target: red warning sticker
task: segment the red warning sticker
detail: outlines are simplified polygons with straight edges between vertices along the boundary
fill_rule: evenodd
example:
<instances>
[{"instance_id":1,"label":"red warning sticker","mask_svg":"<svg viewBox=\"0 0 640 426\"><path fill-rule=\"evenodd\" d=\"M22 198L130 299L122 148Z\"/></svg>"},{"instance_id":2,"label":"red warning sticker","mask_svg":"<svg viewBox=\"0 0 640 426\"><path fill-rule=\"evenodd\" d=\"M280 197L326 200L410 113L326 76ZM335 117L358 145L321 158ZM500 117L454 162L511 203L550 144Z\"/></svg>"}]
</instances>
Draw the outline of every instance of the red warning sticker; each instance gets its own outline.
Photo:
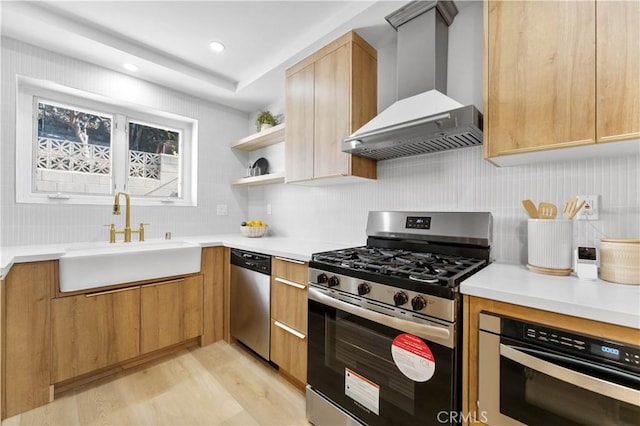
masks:
<instances>
[{"instance_id":1,"label":"red warning sticker","mask_svg":"<svg viewBox=\"0 0 640 426\"><path fill-rule=\"evenodd\" d=\"M435 371L435 359L430 349L422 339L412 334L405 333L399 335L393 340L391 349L392 357L396 365L403 374L408 378L417 382L424 382L429 380L433 375Z\"/></svg>"}]
</instances>

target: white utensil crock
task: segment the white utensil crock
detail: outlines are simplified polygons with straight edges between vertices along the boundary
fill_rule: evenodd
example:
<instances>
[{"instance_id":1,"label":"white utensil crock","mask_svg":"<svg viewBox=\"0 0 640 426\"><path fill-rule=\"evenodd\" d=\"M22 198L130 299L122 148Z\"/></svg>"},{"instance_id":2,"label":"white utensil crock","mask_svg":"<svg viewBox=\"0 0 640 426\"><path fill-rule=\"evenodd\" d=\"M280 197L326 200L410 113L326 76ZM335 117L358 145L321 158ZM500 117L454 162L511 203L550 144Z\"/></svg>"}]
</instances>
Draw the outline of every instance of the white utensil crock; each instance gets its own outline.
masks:
<instances>
[{"instance_id":1,"label":"white utensil crock","mask_svg":"<svg viewBox=\"0 0 640 426\"><path fill-rule=\"evenodd\" d=\"M552 269L572 269L573 224L572 220L536 219L528 219L528 263L533 266Z\"/></svg>"}]
</instances>

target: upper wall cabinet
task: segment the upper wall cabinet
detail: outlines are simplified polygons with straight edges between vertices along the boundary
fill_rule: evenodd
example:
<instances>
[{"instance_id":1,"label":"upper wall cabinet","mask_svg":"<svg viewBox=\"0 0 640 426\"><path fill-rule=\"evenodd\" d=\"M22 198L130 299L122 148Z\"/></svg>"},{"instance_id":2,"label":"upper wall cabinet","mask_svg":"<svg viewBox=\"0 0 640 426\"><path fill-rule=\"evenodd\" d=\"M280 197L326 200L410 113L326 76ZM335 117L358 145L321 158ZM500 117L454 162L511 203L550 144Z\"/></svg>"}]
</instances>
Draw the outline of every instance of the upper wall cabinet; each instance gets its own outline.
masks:
<instances>
[{"instance_id":1,"label":"upper wall cabinet","mask_svg":"<svg viewBox=\"0 0 640 426\"><path fill-rule=\"evenodd\" d=\"M636 138L640 138L640 1L597 1L596 6L597 29L596 48L597 66L596 70L597 82L597 124L596 133L598 142L602 142Z\"/></svg>"},{"instance_id":2,"label":"upper wall cabinet","mask_svg":"<svg viewBox=\"0 0 640 426\"><path fill-rule=\"evenodd\" d=\"M640 3L621 1L540 2L522 1L486 1L484 6L485 32L484 154L488 158L512 154L640 137L640 91L639 74L640 40L638 30L640 23Z\"/></svg>"},{"instance_id":3,"label":"upper wall cabinet","mask_svg":"<svg viewBox=\"0 0 640 426\"><path fill-rule=\"evenodd\" d=\"M341 152L341 140L373 118L377 112L377 51L354 32L349 32L287 70L286 75L286 108L287 126L285 132L286 182L310 181L315 179L353 176L376 179L376 162Z\"/></svg>"}]
</instances>

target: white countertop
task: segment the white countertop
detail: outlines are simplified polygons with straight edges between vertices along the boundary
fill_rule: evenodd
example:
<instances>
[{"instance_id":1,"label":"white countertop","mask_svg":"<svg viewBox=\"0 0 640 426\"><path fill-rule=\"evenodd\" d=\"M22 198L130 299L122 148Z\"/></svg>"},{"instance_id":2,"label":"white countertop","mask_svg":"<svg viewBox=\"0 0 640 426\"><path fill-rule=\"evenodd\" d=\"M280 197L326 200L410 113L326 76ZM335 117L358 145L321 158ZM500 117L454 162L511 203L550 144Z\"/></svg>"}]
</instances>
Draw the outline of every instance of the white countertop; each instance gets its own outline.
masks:
<instances>
[{"instance_id":1,"label":"white countertop","mask_svg":"<svg viewBox=\"0 0 640 426\"><path fill-rule=\"evenodd\" d=\"M223 246L259 252L261 253L304 261L310 260L313 253L363 245L365 242L345 242L341 243L304 240L292 238L277 237L248 238L238 234L223 234L219 235L192 236L176 238L172 241L182 241L199 245L203 247L218 246ZM80 247L103 246L109 243L101 242L93 243L77 243L42 245L0 247L0 279L5 277L14 263L54 260L58 259L65 254L67 250ZM148 240L152 241L165 241L163 240ZM115 244L125 244L119 242Z\"/></svg>"},{"instance_id":2,"label":"white countertop","mask_svg":"<svg viewBox=\"0 0 640 426\"><path fill-rule=\"evenodd\" d=\"M640 329L640 286L611 283L603 280L591 281L581 280L574 276L554 276L541 274L530 271L523 265L493 263L464 281L461 285L460 291L464 294L578 317Z\"/></svg>"}]
</instances>

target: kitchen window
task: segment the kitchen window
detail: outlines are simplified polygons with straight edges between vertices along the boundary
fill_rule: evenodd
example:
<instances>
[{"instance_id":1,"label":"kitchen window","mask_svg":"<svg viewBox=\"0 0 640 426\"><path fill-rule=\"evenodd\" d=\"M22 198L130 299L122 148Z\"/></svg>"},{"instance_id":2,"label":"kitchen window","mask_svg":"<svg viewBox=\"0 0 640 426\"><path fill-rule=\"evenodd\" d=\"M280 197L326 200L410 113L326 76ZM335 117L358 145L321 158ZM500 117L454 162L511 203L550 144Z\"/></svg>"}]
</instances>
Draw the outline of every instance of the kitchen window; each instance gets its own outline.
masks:
<instances>
[{"instance_id":1,"label":"kitchen window","mask_svg":"<svg viewBox=\"0 0 640 426\"><path fill-rule=\"evenodd\" d=\"M46 82L20 77L18 83L16 179L17 203L112 204L115 191L129 192L134 203L140 205L169 205L196 206L197 132L197 120L130 104Z\"/></svg>"}]
</instances>

